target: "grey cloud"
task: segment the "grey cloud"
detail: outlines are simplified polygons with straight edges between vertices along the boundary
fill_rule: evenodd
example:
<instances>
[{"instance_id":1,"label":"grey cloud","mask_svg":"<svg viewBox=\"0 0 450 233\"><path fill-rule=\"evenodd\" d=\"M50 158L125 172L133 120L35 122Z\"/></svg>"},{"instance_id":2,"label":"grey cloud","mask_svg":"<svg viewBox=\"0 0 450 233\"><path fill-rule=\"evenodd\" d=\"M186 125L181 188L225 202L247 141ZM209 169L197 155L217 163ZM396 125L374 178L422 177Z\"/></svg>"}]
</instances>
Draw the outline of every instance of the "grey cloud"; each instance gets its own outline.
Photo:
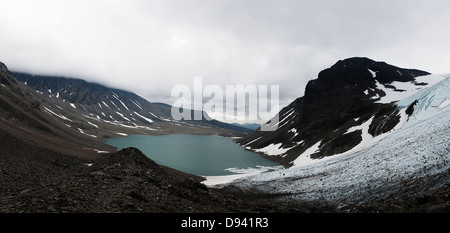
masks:
<instances>
[{"instance_id":1,"label":"grey cloud","mask_svg":"<svg viewBox=\"0 0 450 233\"><path fill-rule=\"evenodd\" d=\"M447 41L450 36L450 2L445 0L426 1L422 0L371 1L349 0L336 1L332 0L311 1L301 0L270 1L266 0L170 1L124 0L95 1L49 0L42 1L24 0L5 0L0 9L0 59L13 69L35 73L73 76L133 91L152 101L171 102L170 93L172 87L177 84L191 85L195 76L202 76L207 83L220 85L233 84L280 84L281 103L286 104L303 94L304 87L309 80L316 78L319 71L333 65L337 60L355 56L365 56L408 68L422 69L435 73L448 72L450 45Z\"/></svg>"}]
</instances>

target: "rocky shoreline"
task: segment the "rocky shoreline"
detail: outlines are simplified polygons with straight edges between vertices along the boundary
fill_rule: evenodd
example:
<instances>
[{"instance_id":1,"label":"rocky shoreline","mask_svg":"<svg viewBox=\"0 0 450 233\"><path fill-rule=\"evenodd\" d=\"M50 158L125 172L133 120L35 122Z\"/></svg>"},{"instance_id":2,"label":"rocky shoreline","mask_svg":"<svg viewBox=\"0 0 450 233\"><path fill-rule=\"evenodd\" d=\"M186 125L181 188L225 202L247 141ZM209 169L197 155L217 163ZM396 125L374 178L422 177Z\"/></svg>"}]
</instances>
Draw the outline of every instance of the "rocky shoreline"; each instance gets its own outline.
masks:
<instances>
[{"instance_id":1,"label":"rocky shoreline","mask_svg":"<svg viewBox=\"0 0 450 233\"><path fill-rule=\"evenodd\" d=\"M8 161L2 160L1 164L2 170L0 206L0 212L9 213L147 213L164 212L168 213L215 212L227 212L246 211L251 212L242 201L230 195L222 195L212 191L200 183L201 178L158 165L134 148L129 148L93 161L80 161L60 155L58 161L53 161L44 166L38 161L44 159L41 157L30 163L20 171L13 169L22 161L17 161L14 156L10 157L12 166L5 166ZM50 153L49 156L58 156Z\"/></svg>"},{"instance_id":2,"label":"rocky shoreline","mask_svg":"<svg viewBox=\"0 0 450 233\"><path fill-rule=\"evenodd\" d=\"M83 160L44 150L22 142L21 152L15 155L7 156L2 149L0 164L1 172L0 189L2 194L0 198L0 213L7 213L349 213L406 212L450 212L450 184L416 198L397 197L395 199L377 202L367 206L355 206L350 208L342 209L335 207L316 207L310 203L281 203L273 201L276 197L254 193L241 193L228 189L213 189L201 184L202 178L159 165L134 148L127 148L113 154L104 155L91 160ZM9 144L15 144L13 139Z\"/></svg>"}]
</instances>

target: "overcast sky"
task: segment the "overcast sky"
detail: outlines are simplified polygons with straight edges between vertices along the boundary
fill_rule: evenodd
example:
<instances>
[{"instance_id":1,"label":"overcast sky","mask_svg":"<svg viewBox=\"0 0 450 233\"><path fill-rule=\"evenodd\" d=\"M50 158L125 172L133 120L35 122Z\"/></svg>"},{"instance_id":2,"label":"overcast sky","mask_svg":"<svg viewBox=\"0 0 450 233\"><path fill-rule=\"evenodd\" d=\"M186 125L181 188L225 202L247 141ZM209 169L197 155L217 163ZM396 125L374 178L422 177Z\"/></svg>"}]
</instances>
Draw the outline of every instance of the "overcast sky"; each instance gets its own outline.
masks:
<instances>
[{"instance_id":1,"label":"overcast sky","mask_svg":"<svg viewBox=\"0 0 450 233\"><path fill-rule=\"evenodd\" d=\"M318 73L341 59L357 56L364 56L405 68L417 68L433 73L450 73L450 0L377 0L373 1L353 0L281 0L202 0L157 0L2 0L0 6L0 60L12 70L38 74L71 76L135 92L152 102L164 102L170 104L175 100L170 97L172 87L178 84L192 85L195 76L203 77L204 85L211 84L223 85L230 84L280 84L280 103L282 107L302 95L307 81L317 78Z\"/></svg>"}]
</instances>

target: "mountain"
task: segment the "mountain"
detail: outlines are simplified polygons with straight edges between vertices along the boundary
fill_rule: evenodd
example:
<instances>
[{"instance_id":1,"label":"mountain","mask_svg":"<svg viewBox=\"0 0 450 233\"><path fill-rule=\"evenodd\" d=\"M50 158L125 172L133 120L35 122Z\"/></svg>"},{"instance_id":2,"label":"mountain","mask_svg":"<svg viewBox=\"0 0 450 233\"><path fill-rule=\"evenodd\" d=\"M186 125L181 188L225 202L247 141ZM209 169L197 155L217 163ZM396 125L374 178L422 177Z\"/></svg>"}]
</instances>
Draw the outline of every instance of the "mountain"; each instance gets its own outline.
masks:
<instances>
[{"instance_id":1,"label":"mountain","mask_svg":"<svg viewBox=\"0 0 450 233\"><path fill-rule=\"evenodd\" d=\"M308 203L314 206L333 206L336 210L344 212L413 212L417 211L448 212L450 204L448 197L450 172L450 75L436 75L435 79L443 80L425 88L420 87L421 90L413 90L414 94L406 96L394 104L400 111L406 113L401 125L374 144L346 153L329 157L310 164L306 163L295 166L288 169L265 173L242 179L227 187L246 195L253 193L271 195L278 198L275 202L288 203L293 205L300 203ZM361 128L367 133L374 118L372 117L358 126L353 126L351 131ZM401 82L392 84L398 88L407 84ZM312 153L323 148L319 146L311 149ZM424 76L421 80L426 79L431 80L431 76ZM308 161L306 157L302 162Z\"/></svg>"},{"instance_id":2,"label":"mountain","mask_svg":"<svg viewBox=\"0 0 450 233\"><path fill-rule=\"evenodd\" d=\"M333 121L343 113L338 111L347 111L349 120L336 128L336 138L347 138L339 144L327 138L334 133L318 127L303 126L319 135L309 134L312 140L302 137L305 132L300 121L310 119L304 114L311 113L300 110L312 109L305 105L317 94L316 89L309 89L306 95L293 103L280 113L282 120L279 124L286 124L284 132L298 130L292 133L305 141L305 146L300 143L298 153L290 168L247 177L222 187L238 195L272 195L275 203L288 203L292 205L307 204L315 207L326 206L342 212L421 212L425 211L440 212L448 212L450 202L448 198L450 171L450 75L428 75L422 72L395 69L390 74L412 74L409 78L399 81L398 77L386 78L384 84L373 75L373 82L367 82L369 86L356 85L349 83L342 85L344 92L351 91L357 99L348 101L358 101L362 98L368 104L364 108L371 110L367 113L358 111L353 114L351 106L331 106L336 112L328 117L318 116L317 120ZM340 62L320 75L319 80L325 76L338 78L339 68L350 68L356 59L348 59ZM381 67L391 67L384 64L358 58L356 60L360 71L369 69L381 75ZM325 143L333 143L339 145L349 145L345 149L338 149L332 154ZM363 138L354 142L344 135L352 133ZM273 143L289 144L289 140L281 142L282 137L272 136ZM322 80L311 81L308 87L323 85ZM381 121L376 121L382 109L388 109ZM382 122L392 125L384 130ZM330 87L329 92L335 93L340 91ZM397 118L400 120L390 120L389 116ZM324 150L326 157L320 158ZM362 64L374 64L368 67ZM393 90L405 90L398 93ZM289 138L293 138L299 140L291 134ZM288 157L290 151L286 149ZM287 117L291 112L293 116ZM426 76L415 76L422 74Z\"/></svg>"},{"instance_id":3,"label":"mountain","mask_svg":"<svg viewBox=\"0 0 450 233\"><path fill-rule=\"evenodd\" d=\"M214 120L210 121L204 119L201 121L177 121L172 119L171 112L172 106L160 103L152 103L134 93L122 90L111 88L95 83L90 83L80 79L60 77L32 75L23 73L14 72L13 74L17 79L33 89L48 103L43 107L45 111L63 120L69 126L78 128L81 133L97 137L113 137L118 135L133 134L157 134L180 133L203 134L239 135L243 132L248 132L247 129ZM84 125L74 125L73 122L81 116L83 119L78 120L77 124L84 123ZM194 115L194 111L186 110L191 111L191 115Z\"/></svg>"},{"instance_id":4,"label":"mountain","mask_svg":"<svg viewBox=\"0 0 450 233\"><path fill-rule=\"evenodd\" d=\"M261 125L256 123L246 123L242 124L236 123L232 123L232 125L234 125L249 129L253 131L258 129Z\"/></svg>"},{"instance_id":5,"label":"mountain","mask_svg":"<svg viewBox=\"0 0 450 233\"><path fill-rule=\"evenodd\" d=\"M364 57L356 57L339 61L331 67L320 72L317 79L309 81L306 87L304 96L297 99L278 113L279 123L273 125L272 132L257 130L236 141L246 148L255 151L268 158L289 167L314 163L331 156L352 153L369 147L397 129L404 123L414 107L412 103L404 109L399 108L395 102L414 93L426 88L443 79L444 77L419 70L401 68L382 62L378 62Z\"/></svg>"}]
</instances>

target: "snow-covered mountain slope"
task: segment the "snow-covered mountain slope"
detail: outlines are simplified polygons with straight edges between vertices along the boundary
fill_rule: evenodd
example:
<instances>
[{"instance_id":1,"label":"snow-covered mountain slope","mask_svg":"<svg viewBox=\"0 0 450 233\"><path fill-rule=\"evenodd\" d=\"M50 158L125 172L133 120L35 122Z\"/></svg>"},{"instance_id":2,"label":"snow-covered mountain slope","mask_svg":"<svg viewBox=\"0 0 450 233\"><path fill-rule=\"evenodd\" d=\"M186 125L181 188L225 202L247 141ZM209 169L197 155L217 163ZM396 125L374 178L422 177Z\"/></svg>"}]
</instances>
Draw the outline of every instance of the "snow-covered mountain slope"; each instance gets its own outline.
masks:
<instances>
[{"instance_id":1,"label":"snow-covered mountain slope","mask_svg":"<svg viewBox=\"0 0 450 233\"><path fill-rule=\"evenodd\" d=\"M410 96L400 100L397 104L401 112L405 112L408 108L412 112L403 125L371 146L355 152L332 157L312 164L299 166L277 171L247 177L227 185L244 191L259 192L273 194L284 200L315 202L319 204L328 204L341 207L354 204L366 204L384 198L401 190L409 195L419 195L448 183L450 176L450 75L444 75L444 80L426 89L421 90ZM362 123L359 128L367 129L367 124ZM410 108L415 102L414 109Z\"/></svg>"},{"instance_id":2,"label":"snow-covered mountain slope","mask_svg":"<svg viewBox=\"0 0 450 233\"><path fill-rule=\"evenodd\" d=\"M365 58L350 58L338 62L331 67L320 72L317 79L310 81L305 90L305 94L280 111L278 115L279 123L272 124L273 132L258 130L236 141L241 145L285 166L299 166L312 163L338 155L353 153L371 146L397 129L405 122L408 114L405 108L402 112L394 103L421 90L429 87L443 79L442 75L432 75L423 71L396 67L382 62L378 62Z\"/></svg>"},{"instance_id":3,"label":"snow-covered mountain slope","mask_svg":"<svg viewBox=\"0 0 450 233\"><path fill-rule=\"evenodd\" d=\"M64 122L69 127L75 128L80 133L92 137L110 137L129 134L142 134L192 133L203 134L218 134L231 135L235 133L251 131L244 128L220 122L214 120L210 121L205 120L201 121L177 121L172 118L171 113L171 106L166 104L150 102L134 93L118 89L109 88L100 84L92 83L79 79L60 77L32 75L23 73L12 73L17 79L36 91L36 93L47 101L43 106L42 111ZM192 116L195 113L191 111Z\"/></svg>"}]
</instances>

